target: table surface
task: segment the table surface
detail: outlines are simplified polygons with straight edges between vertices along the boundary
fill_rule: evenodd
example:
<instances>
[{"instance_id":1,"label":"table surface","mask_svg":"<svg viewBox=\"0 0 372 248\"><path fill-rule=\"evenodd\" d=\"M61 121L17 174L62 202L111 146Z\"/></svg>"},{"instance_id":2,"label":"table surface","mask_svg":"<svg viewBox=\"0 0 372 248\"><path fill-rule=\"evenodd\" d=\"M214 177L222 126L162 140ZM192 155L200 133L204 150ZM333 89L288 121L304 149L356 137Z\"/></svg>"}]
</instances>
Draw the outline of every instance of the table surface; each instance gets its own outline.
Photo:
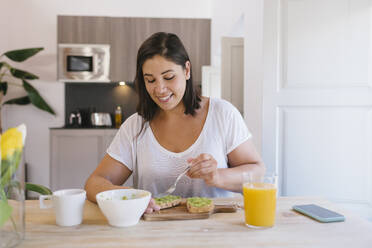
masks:
<instances>
[{"instance_id":1,"label":"table surface","mask_svg":"<svg viewBox=\"0 0 372 248\"><path fill-rule=\"evenodd\" d=\"M323 199L317 198L291 197L279 197L277 202L276 223L274 227L260 230L247 228L244 224L244 210L239 210L235 213L221 213L212 215L209 219L172 221L147 221L141 220L137 225L130 227L118 228L110 226L96 204L87 201L84 207L84 219L81 225L70 227L60 227L55 224L55 217L52 209L39 209L39 204L37 200L26 200L26 237L19 247L149 247L153 248L180 247L301 247L353 247L372 247L372 223L365 220ZM311 204L317 204L345 215L346 221L334 223L321 223L290 210L294 204ZM242 197L225 199L219 198L214 199L215 203L242 203Z\"/></svg>"}]
</instances>

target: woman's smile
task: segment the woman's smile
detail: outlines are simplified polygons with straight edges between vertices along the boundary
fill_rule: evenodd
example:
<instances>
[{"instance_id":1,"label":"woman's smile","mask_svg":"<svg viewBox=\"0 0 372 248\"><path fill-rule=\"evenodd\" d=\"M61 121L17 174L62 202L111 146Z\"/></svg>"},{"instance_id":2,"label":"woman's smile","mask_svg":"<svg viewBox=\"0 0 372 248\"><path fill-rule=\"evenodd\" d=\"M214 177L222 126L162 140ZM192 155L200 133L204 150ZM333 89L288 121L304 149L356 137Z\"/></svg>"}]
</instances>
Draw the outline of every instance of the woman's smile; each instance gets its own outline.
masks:
<instances>
[{"instance_id":1,"label":"woman's smile","mask_svg":"<svg viewBox=\"0 0 372 248\"><path fill-rule=\"evenodd\" d=\"M174 94L167 94L169 95L161 96L157 96L157 98L158 98L160 102L164 103L168 102L173 95Z\"/></svg>"}]
</instances>

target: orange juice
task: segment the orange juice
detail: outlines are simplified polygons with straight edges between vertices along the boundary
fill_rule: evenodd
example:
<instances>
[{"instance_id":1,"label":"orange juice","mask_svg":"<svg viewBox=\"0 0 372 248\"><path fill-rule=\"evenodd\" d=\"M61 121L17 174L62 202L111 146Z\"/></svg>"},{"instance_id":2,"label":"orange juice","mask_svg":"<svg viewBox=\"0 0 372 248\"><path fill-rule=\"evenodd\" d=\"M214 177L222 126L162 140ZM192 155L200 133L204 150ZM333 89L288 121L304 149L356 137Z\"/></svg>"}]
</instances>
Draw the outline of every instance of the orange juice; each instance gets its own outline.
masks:
<instances>
[{"instance_id":1,"label":"orange juice","mask_svg":"<svg viewBox=\"0 0 372 248\"><path fill-rule=\"evenodd\" d=\"M244 203L245 215L245 223L248 225L262 227L268 227L273 226L275 221L276 199L276 188L274 184L266 183L244 183L243 186Z\"/></svg>"}]
</instances>

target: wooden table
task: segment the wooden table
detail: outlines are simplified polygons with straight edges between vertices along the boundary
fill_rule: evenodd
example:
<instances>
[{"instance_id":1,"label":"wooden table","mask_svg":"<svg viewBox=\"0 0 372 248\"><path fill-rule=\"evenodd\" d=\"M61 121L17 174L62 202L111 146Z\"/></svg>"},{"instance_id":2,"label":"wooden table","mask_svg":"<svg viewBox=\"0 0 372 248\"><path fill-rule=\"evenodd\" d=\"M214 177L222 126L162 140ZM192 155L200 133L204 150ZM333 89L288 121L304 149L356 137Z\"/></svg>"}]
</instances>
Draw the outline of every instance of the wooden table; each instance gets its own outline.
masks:
<instances>
[{"instance_id":1,"label":"wooden table","mask_svg":"<svg viewBox=\"0 0 372 248\"><path fill-rule=\"evenodd\" d=\"M240 210L236 213L222 213L213 215L210 219L198 220L168 221L141 221L135 226L123 228L117 228L109 226L105 218L101 213L97 205L87 201L85 205L83 224L73 227L62 227L56 226L52 208L40 210L38 201L32 200L26 201L26 238L19 247L123 247L149 247L154 248L159 247L163 248L170 247L257 247L346 247L350 248L363 247L372 247L372 223L371 223L335 206L328 201L316 198L286 198L278 198L276 224L272 228L260 230L250 229L244 225L244 211ZM307 204L314 203L331 209L345 215L347 221L336 223L320 223L292 211L291 207L295 204ZM227 199L214 199L218 203L225 203ZM234 198L233 201L242 202L242 198Z\"/></svg>"}]
</instances>

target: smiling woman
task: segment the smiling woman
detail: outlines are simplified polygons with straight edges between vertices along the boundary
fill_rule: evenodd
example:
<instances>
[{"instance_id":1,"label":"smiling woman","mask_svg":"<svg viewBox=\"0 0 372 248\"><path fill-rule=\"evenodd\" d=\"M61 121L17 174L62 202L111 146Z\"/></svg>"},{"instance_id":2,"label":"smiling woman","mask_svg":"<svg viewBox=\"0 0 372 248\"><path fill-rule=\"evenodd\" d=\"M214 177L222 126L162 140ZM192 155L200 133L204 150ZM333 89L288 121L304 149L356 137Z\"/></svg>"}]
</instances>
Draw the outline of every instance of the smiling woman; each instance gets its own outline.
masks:
<instances>
[{"instance_id":1,"label":"smiling woman","mask_svg":"<svg viewBox=\"0 0 372 248\"><path fill-rule=\"evenodd\" d=\"M146 90L149 94L152 100L159 106L163 109L169 110L174 109L177 111L176 107L183 108L182 101L186 86L184 81L190 79L190 64L188 61L185 65L185 70L182 66L175 64L161 56L157 55L152 58L147 60L143 65L143 73L145 81Z\"/></svg>"},{"instance_id":2,"label":"smiling woman","mask_svg":"<svg viewBox=\"0 0 372 248\"><path fill-rule=\"evenodd\" d=\"M87 180L86 187L88 199L95 202L95 195L102 191L118 188L133 174L134 187L150 191L155 197L170 187L174 182L176 178L186 167L191 166L185 177L178 184L173 194L182 197L227 197L232 196L232 191L241 192L242 186L242 172L249 171L260 174L264 174L265 168L258 153L250 140L251 134L238 110L226 100L201 97L194 88L192 80L192 65L188 55L180 39L175 34L159 32L152 35L140 47L137 56L137 66L135 82L139 96L137 111L124 122L107 151L106 155L97 168ZM146 212L160 209L157 203L152 198Z\"/></svg>"},{"instance_id":3,"label":"smiling woman","mask_svg":"<svg viewBox=\"0 0 372 248\"><path fill-rule=\"evenodd\" d=\"M168 92L165 90L178 89L175 102L181 102L182 99L185 114L195 115L195 109L200 108L201 97L195 92L192 76L192 70L190 60L186 50L178 37L174 34L160 33L156 33L146 40L141 46L137 55L136 85L140 99L137 109L138 113L144 117L147 121L151 121L154 117L157 111L158 107L156 99L164 96L166 101L167 94L176 92ZM168 81L169 82L165 87L164 83ZM156 83L151 87L151 83ZM154 92L156 88L158 92ZM151 98L148 97L150 94Z\"/></svg>"}]
</instances>

